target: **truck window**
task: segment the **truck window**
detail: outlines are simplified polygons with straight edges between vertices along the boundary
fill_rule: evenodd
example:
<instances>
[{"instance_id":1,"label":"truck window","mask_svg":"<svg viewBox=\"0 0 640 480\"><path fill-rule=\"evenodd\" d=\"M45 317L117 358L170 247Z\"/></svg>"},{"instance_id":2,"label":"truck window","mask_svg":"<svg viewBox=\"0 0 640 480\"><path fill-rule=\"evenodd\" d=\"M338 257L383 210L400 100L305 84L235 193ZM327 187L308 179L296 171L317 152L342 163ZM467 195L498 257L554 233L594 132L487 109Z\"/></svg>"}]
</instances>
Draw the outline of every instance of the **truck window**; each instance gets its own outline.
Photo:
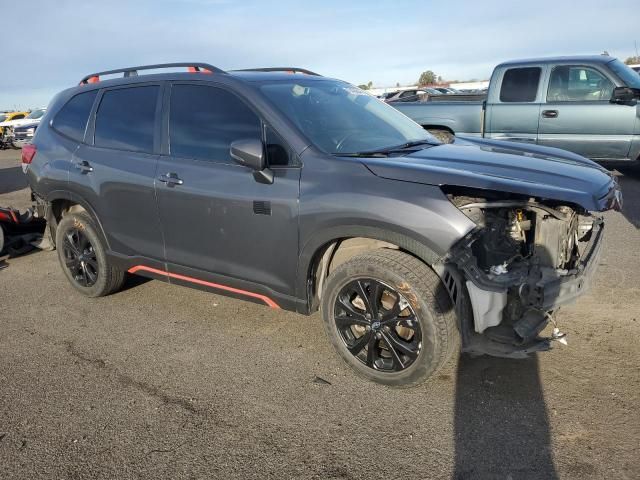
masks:
<instances>
[{"instance_id":1,"label":"truck window","mask_svg":"<svg viewBox=\"0 0 640 480\"><path fill-rule=\"evenodd\" d=\"M79 142L83 141L88 118L92 108L98 90L93 90L73 96L62 108L56 116L53 122L53 129L68 137Z\"/></svg>"},{"instance_id":2,"label":"truck window","mask_svg":"<svg viewBox=\"0 0 640 480\"><path fill-rule=\"evenodd\" d=\"M192 158L221 163L233 163L229 154L230 144L235 140L261 137L261 125L258 116L234 94L220 88L198 85L173 85L171 92L169 130L171 155L187 158Z\"/></svg>"},{"instance_id":3,"label":"truck window","mask_svg":"<svg viewBox=\"0 0 640 480\"><path fill-rule=\"evenodd\" d=\"M116 89L105 92L100 103L96 116L95 133L95 145L97 146L123 150L153 153L155 115L159 86L144 86L137 87Z\"/></svg>"},{"instance_id":4,"label":"truck window","mask_svg":"<svg viewBox=\"0 0 640 480\"><path fill-rule=\"evenodd\" d=\"M564 65L554 67L551 73L547 95L547 102L554 102L591 101L607 101L611 98L614 87L613 83L601 73L592 68L581 66L569 66Z\"/></svg>"},{"instance_id":5,"label":"truck window","mask_svg":"<svg viewBox=\"0 0 640 480\"><path fill-rule=\"evenodd\" d=\"M541 67L525 67L521 68L513 68L506 71L503 77L500 95L500 101L505 103L516 102L531 102L535 101L541 73Z\"/></svg>"}]
</instances>

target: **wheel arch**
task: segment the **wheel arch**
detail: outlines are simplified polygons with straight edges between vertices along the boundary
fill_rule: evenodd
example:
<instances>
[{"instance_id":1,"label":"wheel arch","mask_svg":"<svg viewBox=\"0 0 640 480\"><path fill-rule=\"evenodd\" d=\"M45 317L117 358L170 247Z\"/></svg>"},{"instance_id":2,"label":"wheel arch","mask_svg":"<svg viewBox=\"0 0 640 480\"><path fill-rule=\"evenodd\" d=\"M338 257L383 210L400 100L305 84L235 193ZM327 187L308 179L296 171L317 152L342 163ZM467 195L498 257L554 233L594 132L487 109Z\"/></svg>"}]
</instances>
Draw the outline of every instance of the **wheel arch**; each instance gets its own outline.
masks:
<instances>
[{"instance_id":1,"label":"wheel arch","mask_svg":"<svg viewBox=\"0 0 640 480\"><path fill-rule=\"evenodd\" d=\"M319 308L319 292L327 275L339 265L361 252L379 248L389 248L403 251L419 259L431 268L442 258L429 246L406 234L379 227L351 225L322 230L322 234L314 236L303 248L299 259L297 281L297 289L300 297L306 299L307 313L313 312Z\"/></svg>"},{"instance_id":2,"label":"wheel arch","mask_svg":"<svg viewBox=\"0 0 640 480\"><path fill-rule=\"evenodd\" d=\"M48 206L46 218L51 230L52 237L55 242L55 233L58 223L66 212L72 212L84 211L89 215L96 225L98 232L108 250L109 244L106 235L99 218L95 210L90 203L81 197L71 192L65 191L54 191L47 196L46 201Z\"/></svg>"},{"instance_id":3,"label":"wheel arch","mask_svg":"<svg viewBox=\"0 0 640 480\"><path fill-rule=\"evenodd\" d=\"M426 130L443 130L455 135L455 132L452 126L445 125L441 124L421 124L422 128Z\"/></svg>"}]
</instances>

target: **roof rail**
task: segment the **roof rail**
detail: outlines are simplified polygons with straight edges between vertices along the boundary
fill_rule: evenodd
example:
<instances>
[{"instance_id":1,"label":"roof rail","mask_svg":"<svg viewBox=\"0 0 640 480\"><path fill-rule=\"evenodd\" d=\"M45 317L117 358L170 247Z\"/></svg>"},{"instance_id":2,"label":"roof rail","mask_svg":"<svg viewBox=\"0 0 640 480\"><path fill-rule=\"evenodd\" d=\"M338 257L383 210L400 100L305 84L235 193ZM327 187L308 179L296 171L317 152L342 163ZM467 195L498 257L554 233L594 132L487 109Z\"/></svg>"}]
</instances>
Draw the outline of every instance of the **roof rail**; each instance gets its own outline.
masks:
<instances>
[{"instance_id":1,"label":"roof rail","mask_svg":"<svg viewBox=\"0 0 640 480\"><path fill-rule=\"evenodd\" d=\"M223 70L206 63L192 62L181 62L179 63L171 63L150 65L138 66L99 72L94 73L87 75L80 80L80 85L85 84L98 82L101 75L108 75L122 73L124 78L137 76L139 70L144 70L168 68L179 67L188 67L190 71L209 73L227 73Z\"/></svg>"},{"instance_id":2,"label":"roof rail","mask_svg":"<svg viewBox=\"0 0 640 480\"><path fill-rule=\"evenodd\" d=\"M317 76L323 76L317 73L303 68L293 67L268 67L266 68L251 68L245 69L231 70L237 72L246 71L269 72L285 72L294 74L295 73L300 73L308 75Z\"/></svg>"}]
</instances>

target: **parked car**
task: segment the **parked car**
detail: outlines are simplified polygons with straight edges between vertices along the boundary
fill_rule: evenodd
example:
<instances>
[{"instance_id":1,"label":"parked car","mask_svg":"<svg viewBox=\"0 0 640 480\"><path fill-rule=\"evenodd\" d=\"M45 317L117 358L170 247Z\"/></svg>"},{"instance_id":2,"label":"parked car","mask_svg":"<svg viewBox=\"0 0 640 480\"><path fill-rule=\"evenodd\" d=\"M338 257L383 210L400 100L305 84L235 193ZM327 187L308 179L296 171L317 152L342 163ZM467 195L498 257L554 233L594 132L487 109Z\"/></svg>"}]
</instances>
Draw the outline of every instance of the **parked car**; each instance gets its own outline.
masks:
<instances>
[{"instance_id":1,"label":"parked car","mask_svg":"<svg viewBox=\"0 0 640 480\"><path fill-rule=\"evenodd\" d=\"M398 91L398 92L385 98L385 102L396 102L417 101L426 95L438 96L443 94L435 89L429 88L421 88L419 89L414 89Z\"/></svg>"},{"instance_id":2,"label":"parked car","mask_svg":"<svg viewBox=\"0 0 640 480\"><path fill-rule=\"evenodd\" d=\"M32 138L37 127L46 111L46 108L41 108L31 111L28 115L21 119L13 120L9 122L5 125L6 130L5 139L6 142L15 148L20 148Z\"/></svg>"},{"instance_id":3,"label":"parked car","mask_svg":"<svg viewBox=\"0 0 640 480\"><path fill-rule=\"evenodd\" d=\"M631 64L633 65L628 65L631 69L640 74L640 64Z\"/></svg>"},{"instance_id":4,"label":"parked car","mask_svg":"<svg viewBox=\"0 0 640 480\"><path fill-rule=\"evenodd\" d=\"M3 147L9 146L10 143L5 140L6 127L11 125L11 122L25 118L30 112L18 111L8 112L0 113L0 148L5 148Z\"/></svg>"},{"instance_id":5,"label":"parked car","mask_svg":"<svg viewBox=\"0 0 640 480\"><path fill-rule=\"evenodd\" d=\"M23 146L22 159L40 216L46 218L55 241L62 270L74 289L90 298L107 295L121 289L127 272L240 298L308 315L320 309L328 337L342 359L360 376L392 386L416 385L432 375L456 353L461 342L464 351L515 357L550 348L551 337L540 334L558 308L586 292L599 262L604 224L597 212L620 207L622 198L614 175L584 157L557 149L477 138L442 144L409 118L352 85L301 69L234 71L226 72L211 65L184 63L131 68L92 74L54 98L31 144ZM146 70L181 66L212 72L142 74ZM101 81L102 76L120 72L124 77Z\"/></svg>"},{"instance_id":6,"label":"parked car","mask_svg":"<svg viewBox=\"0 0 640 480\"><path fill-rule=\"evenodd\" d=\"M452 94L459 94L463 92L461 92L452 88L446 87L434 87L432 88L443 94L449 95Z\"/></svg>"},{"instance_id":7,"label":"parked car","mask_svg":"<svg viewBox=\"0 0 640 480\"><path fill-rule=\"evenodd\" d=\"M46 111L46 108L41 108L32 111L24 116L15 117L9 120L3 121L0 125L4 130L3 140L6 146L11 146L15 148L21 148L24 143L30 138L32 138L35 127L40 121ZM16 129L18 129L19 138L16 138ZM22 129L25 125L28 128Z\"/></svg>"},{"instance_id":8,"label":"parked car","mask_svg":"<svg viewBox=\"0 0 640 480\"><path fill-rule=\"evenodd\" d=\"M397 94L399 92L397 91L393 91L391 92L386 92L381 94L377 96L377 98L383 101L385 101L389 98Z\"/></svg>"},{"instance_id":9,"label":"parked car","mask_svg":"<svg viewBox=\"0 0 640 480\"><path fill-rule=\"evenodd\" d=\"M640 76L617 59L601 55L593 56L548 58L509 62L498 65L493 72L486 100L469 102L401 103L394 106L444 141L452 141L455 135L462 134L563 148L598 161L636 161L640 159Z\"/></svg>"},{"instance_id":10,"label":"parked car","mask_svg":"<svg viewBox=\"0 0 640 480\"><path fill-rule=\"evenodd\" d=\"M31 123L26 124L16 127L12 128L12 136L11 143L14 148L21 148L27 143L31 141L40 122L38 120Z\"/></svg>"}]
</instances>

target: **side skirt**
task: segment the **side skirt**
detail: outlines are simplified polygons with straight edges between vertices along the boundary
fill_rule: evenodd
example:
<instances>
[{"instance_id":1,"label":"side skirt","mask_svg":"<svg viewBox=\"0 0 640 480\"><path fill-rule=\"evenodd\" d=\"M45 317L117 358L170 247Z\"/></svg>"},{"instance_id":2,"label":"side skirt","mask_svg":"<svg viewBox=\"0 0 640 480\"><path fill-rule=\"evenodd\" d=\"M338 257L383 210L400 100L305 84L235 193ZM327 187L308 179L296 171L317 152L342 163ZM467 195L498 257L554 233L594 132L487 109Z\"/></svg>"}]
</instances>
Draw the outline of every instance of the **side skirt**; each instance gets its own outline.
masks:
<instances>
[{"instance_id":1,"label":"side skirt","mask_svg":"<svg viewBox=\"0 0 640 480\"><path fill-rule=\"evenodd\" d=\"M188 287L265 305L271 308L299 312L304 312L305 301L300 299L279 293L259 284L186 267L170 264L146 257L138 256L133 257L120 255L113 252L108 252L107 257L119 268L125 270L129 273L159 280L169 283Z\"/></svg>"}]
</instances>

